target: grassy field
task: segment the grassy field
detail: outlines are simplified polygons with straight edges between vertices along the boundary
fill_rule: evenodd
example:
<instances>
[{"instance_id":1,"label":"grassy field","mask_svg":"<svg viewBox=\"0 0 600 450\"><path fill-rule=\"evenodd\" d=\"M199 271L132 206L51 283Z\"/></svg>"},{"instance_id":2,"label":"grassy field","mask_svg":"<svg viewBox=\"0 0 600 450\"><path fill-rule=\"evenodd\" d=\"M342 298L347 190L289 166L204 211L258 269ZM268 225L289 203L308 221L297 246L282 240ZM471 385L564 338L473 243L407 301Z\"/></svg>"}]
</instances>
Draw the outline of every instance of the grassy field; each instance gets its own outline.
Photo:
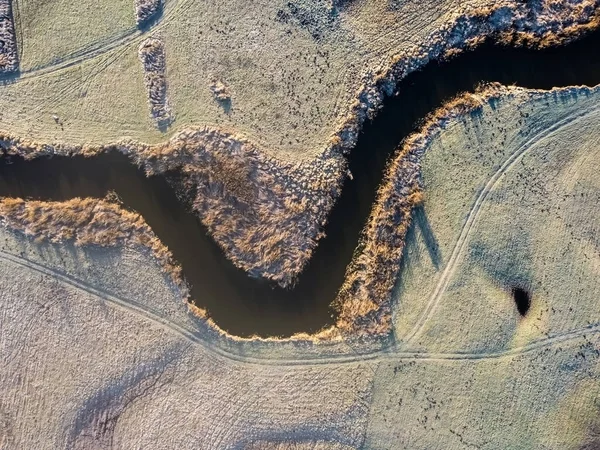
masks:
<instances>
[{"instance_id":1,"label":"grassy field","mask_svg":"<svg viewBox=\"0 0 600 450\"><path fill-rule=\"evenodd\" d=\"M34 71L51 66L80 54L96 49L105 47L111 43L135 32L136 26L135 8L131 0L92 1L75 2L63 0L44 1L36 0L14 0L13 5L13 13L16 26L20 60L20 70L25 72Z\"/></svg>"},{"instance_id":2,"label":"grassy field","mask_svg":"<svg viewBox=\"0 0 600 450\"><path fill-rule=\"evenodd\" d=\"M372 236L384 235L391 258L378 258L378 241L371 245L364 269L379 295L396 281L392 298L367 298L355 311L383 312L392 321L389 341L356 340L356 331L382 331L366 328L320 341L306 335L287 340L241 339L224 334L185 304L187 292L164 268L174 262L138 215L94 199L57 204L4 199L0 205L0 448L44 448L371 449L589 449L598 448L600 378L599 237L600 189L596 168L600 146L600 89L573 88L543 93L512 88L482 102L483 106L445 121L428 135L424 155L410 167L421 170L422 186L396 179L407 172L392 170L382 191L401 214L392 216L385 202L373 211ZM205 188L196 205L217 238L221 229L234 251L253 246L260 257L279 246L291 251L287 266L300 267L336 194L346 169L340 150L352 148L363 120L372 115L398 79L447 51L469 45L498 30L504 39L558 40L596 23L592 0L559 3L473 0L458 6L455 1L325 0L224 1L166 0L163 13L148 29L137 28L134 1L21 1L13 3L21 73L0 85L1 129L6 133L3 145L16 152L95 152L108 143L117 143L149 171L182 166ZM137 49L148 39L162 39L157 102ZM161 131L149 113L149 106L169 105L175 121ZM281 278L276 253L265 269L264 260L245 266ZM513 297L517 287L530 294L530 305L520 312ZM408 210L416 205L403 249ZM269 247L269 237L285 234L286 240ZM242 199L253 214L233 209ZM239 243L224 232L234 224ZM29 142L58 143L30 147Z\"/></svg>"},{"instance_id":3,"label":"grassy field","mask_svg":"<svg viewBox=\"0 0 600 450\"><path fill-rule=\"evenodd\" d=\"M592 449L598 447L598 396L600 392L600 315L598 307L598 184L594 166L598 151L599 91L574 88L545 93L511 89L499 98L487 100L484 107L451 120L431 134L422 162L425 201L414 217L393 308L396 345L359 354L353 340L327 342L242 340L221 334L187 309L184 294L140 239L125 247L120 239L108 242L118 247L40 243L10 228L0 228L0 286L1 361L0 440L6 448L130 448L134 447L177 448L368 449ZM30 220L28 228L49 241L62 216L49 216L45 204L12 203ZM531 307L521 316L511 296L511 286L519 286L531 292ZM452 258L457 242L464 251Z\"/></svg>"},{"instance_id":4,"label":"grassy field","mask_svg":"<svg viewBox=\"0 0 600 450\"><path fill-rule=\"evenodd\" d=\"M454 1L401 2L359 0L335 6L326 0L260 1L250 3L183 0L166 0L163 13L147 28L136 30L134 5L128 0L47 3L37 0L19 0L14 9L22 76L3 87L0 99L4 131L45 142L59 140L75 144L84 142L105 143L126 136L153 144L188 126L210 126L244 136L277 157L302 158L322 153L332 142L351 148L364 118L375 112L384 94L392 91L395 81L451 48L463 47L494 31L512 30L541 37L551 32L554 37L580 23L583 28L594 19L593 0L564 4L558 9L544 1L531 12L521 2L477 0L456 8ZM134 56L142 39L161 36L165 44L167 85L175 121L162 134L137 106L145 92L141 80L142 67ZM217 78L227 86L232 98L227 108L214 98L211 86ZM50 118L56 113L64 123L64 130L57 130Z\"/></svg>"},{"instance_id":5,"label":"grassy field","mask_svg":"<svg viewBox=\"0 0 600 450\"><path fill-rule=\"evenodd\" d=\"M398 347L409 353L417 350L428 363L415 360L380 365L376 378L366 448L386 448L391 441L395 448L447 448L576 449L597 447L598 414L597 399L600 387L598 327L600 320L598 271L600 242L598 237L600 186L594 165L600 146L600 91L574 88L545 93L514 89L486 102L484 107L428 131L428 144L421 162L425 202L414 211L393 303L395 335ZM530 307L519 311L512 292L517 287L530 294ZM400 418L399 426L388 426Z\"/></svg>"},{"instance_id":6,"label":"grassy field","mask_svg":"<svg viewBox=\"0 0 600 450\"><path fill-rule=\"evenodd\" d=\"M426 200L415 216L415 224L409 236L396 296L398 307L395 330L399 341L441 350L496 351L593 323L600 317L595 300L598 296L597 265L598 182L595 178L592 162L598 148L599 138L596 132L600 117L597 105L598 90L574 89L547 94L520 91L494 102L469 118L451 123L429 146L422 161ZM514 286L531 292L531 310L523 319L519 315L512 296Z\"/></svg>"},{"instance_id":7,"label":"grassy field","mask_svg":"<svg viewBox=\"0 0 600 450\"><path fill-rule=\"evenodd\" d=\"M134 6L127 5L131 25L123 28L106 12L107 18L82 32L59 21L65 5L58 4L46 15L44 3L32 3L38 8L28 12L26 3L15 14L18 46L21 50L21 75L7 80L1 88L2 130L7 136L27 139L45 146L92 149L123 142L133 159L158 158L165 160L185 141L186 152L202 156L186 163L190 191L199 193L193 201L199 216L232 261L246 272L289 286L305 266L320 238L329 213L348 174L343 158L352 149L364 120L375 114L384 96L392 93L396 82L433 59L475 44L490 33L544 44L550 39L559 40L597 25L593 0L555 5L544 2L531 6L506 0L503 4L479 0L458 9L450 2L432 2L423 15L415 2L361 1L334 3L319 0L263 1L240 5L236 2L167 0L161 13L144 27L135 28ZM239 171L250 186L246 195L212 163L210 152L223 153L225 166L241 166ZM51 56L49 48L27 50L39 38L61 48L51 62L32 62L35 55ZM124 17L125 5L95 4L88 12L104 8L116 17ZM222 222L221 210L229 211L235 228ZM114 34L100 38L93 37L111 24ZM52 40L36 30L35 20L41 20L44 33L53 32ZM81 13L76 26L83 27L88 17ZM65 26L65 31L44 23L50 20ZM148 157L149 147L157 153Z\"/></svg>"}]
</instances>

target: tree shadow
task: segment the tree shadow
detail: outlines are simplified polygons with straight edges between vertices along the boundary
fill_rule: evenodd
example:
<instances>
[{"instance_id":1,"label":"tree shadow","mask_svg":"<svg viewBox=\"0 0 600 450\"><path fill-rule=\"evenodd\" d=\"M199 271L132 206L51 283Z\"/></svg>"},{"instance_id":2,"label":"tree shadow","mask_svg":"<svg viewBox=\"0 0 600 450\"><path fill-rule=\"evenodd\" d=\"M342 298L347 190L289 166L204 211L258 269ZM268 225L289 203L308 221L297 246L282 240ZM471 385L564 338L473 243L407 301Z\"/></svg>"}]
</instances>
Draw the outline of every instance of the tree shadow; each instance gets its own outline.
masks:
<instances>
[{"instance_id":1,"label":"tree shadow","mask_svg":"<svg viewBox=\"0 0 600 450\"><path fill-rule=\"evenodd\" d=\"M219 104L225 113L228 115L231 113L232 105L232 103L231 98L224 98L226 99L221 99L217 100Z\"/></svg>"},{"instance_id":2,"label":"tree shadow","mask_svg":"<svg viewBox=\"0 0 600 450\"><path fill-rule=\"evenodd\" d=\"M436 270L438 270L441 262L441 256L438 242L430 226L425 209L424 209L423 205L419 205L414 209L413 215L415 223L419 228L432 262Z\"/></svg>"}]
</instances>

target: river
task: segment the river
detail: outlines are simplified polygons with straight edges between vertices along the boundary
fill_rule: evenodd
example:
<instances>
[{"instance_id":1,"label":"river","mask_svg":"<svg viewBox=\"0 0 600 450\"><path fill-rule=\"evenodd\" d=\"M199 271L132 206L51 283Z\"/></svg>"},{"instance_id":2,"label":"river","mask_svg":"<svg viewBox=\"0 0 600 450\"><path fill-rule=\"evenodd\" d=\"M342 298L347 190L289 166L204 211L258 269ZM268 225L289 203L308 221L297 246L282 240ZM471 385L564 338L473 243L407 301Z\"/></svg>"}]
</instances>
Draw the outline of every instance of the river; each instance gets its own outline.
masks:
<instances>
[{"instance_id":1,"label":"river","mask_svg":"<svg viewBox=\"0 0 600 450\"><path fill-rule=\"evenodd\" d=\"M253 279L230 263L185 203L180 202L168 179L177 178L177 174L147 177L121 154L109 153L92 158L74 157L57 157L28 161L18 158L0 159L0 196L19 197L46 200L64 200L76 197L103 197L110 191L115 191L126 207L139 212L181 265L195 303L206 310L220 327L232 334L240 336L289 336L298 332L314 332L335 322L335 315L330 306L343 282L346 267L350 261L361 230L368 216L387 161L404 138L417 129L419 122L429 113L460 92L471 91L482 81L496 81L503 84L542 89L573 85L595 85L600 83L600 30L564 47L541 50L500 47L487 43L448 62L434 62L404 79L398 86L398 95L387 99L382 110L372 122L366 124L350 157L350 168L354 179L346 182L341 196L333 210L322 241L293 289L283 289L265 281Z\"/></svg>"}]
</instances>

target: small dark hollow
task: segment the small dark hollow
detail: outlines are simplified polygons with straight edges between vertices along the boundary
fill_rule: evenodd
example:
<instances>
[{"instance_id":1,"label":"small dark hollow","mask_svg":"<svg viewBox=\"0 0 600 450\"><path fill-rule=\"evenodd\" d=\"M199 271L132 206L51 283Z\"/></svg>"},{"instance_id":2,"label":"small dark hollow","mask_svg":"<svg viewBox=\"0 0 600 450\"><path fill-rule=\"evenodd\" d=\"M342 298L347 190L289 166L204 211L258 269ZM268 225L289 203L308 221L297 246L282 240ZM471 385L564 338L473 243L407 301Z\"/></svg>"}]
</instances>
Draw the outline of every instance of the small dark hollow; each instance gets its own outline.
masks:
<instances>
[{"instance_id":1,"label":"small dark hollow","mask_svg":"<svg viewBox=\"0 0 600 450\"><path fill-rule=\"evenodd\" d=\"M518 311L521 316L525 316L530 308L531 302L531 298L530 293L526 290L520 287L513 287L512 291L512 295L516 305Z\"/></svg>"}]
</instances>

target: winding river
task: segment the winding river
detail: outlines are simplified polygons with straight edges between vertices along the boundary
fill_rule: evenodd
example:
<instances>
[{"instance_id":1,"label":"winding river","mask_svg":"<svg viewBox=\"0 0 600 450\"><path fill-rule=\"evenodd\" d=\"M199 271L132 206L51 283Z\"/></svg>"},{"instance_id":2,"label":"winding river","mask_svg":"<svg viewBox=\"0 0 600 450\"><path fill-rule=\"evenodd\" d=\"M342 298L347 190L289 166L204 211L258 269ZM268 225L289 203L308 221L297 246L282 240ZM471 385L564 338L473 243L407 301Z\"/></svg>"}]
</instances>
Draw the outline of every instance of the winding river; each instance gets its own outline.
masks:
<instances>
[{"instance_id":1,"label":"winding river","mask_svg":"<svg viewBox=\"0 0 600 450\"><path fill-rule=\"evenodd\" d=\"M404 138L417 128L419 122L430 112L461 92L474 90L481 81L495 81L505 84L540 89L573 85L595 85L600 83L600 30L564 47L541 50L506 48L487 43L448 62L434 62L403 80L398 87L399 94L386 100L384 107L373 122L366 124L350 159L350 168L354 178L346 183L325 230L327 237L321 241L311 261L293 289L285 290L261 280L252 279L229 262L198 220L179 199L169 180L178 174L147 177L122 154L110 153L91 158L75 157L58 157L28 161L17 158L0 158L0 196L31 198L43 200L64 200L76 197L103 197L110 191L116 191L126 207L139 212L182 266L185 278L191 286L192 297L198 306L205 308L220 327L235 335L288 336L301 331L314 332L336 321L330 305L343 281L346 267L350 261L362 228L368 216L387 161Z\"/></svg>"}]
</instances>

